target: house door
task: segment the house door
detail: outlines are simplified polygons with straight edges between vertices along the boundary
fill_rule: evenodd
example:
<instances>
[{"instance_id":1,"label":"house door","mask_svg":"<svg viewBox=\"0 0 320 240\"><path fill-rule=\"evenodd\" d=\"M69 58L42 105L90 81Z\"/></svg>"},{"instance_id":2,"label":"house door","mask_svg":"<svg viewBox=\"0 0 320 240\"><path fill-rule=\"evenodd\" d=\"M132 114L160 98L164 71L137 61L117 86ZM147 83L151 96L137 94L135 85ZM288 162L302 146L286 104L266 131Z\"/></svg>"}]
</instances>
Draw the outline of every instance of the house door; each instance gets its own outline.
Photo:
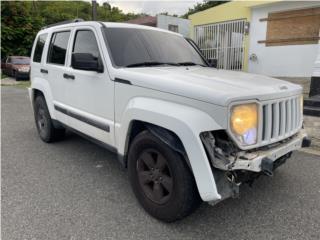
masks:
<instances>
[{"instance_id":1,"label":"house door","mask_svg":"<svg viewBox=\"0 0 320 240\"><path fill-rule=\"evenodd\" d=\"M244 66L244 58L245 46L244 41L246 20L235 20L226 22L211 24L195 26L194 31L194 39L197 44L207 59L218 59L218 68L222 69L235 70L243 70Z\"/></svg>"}]
</instances>

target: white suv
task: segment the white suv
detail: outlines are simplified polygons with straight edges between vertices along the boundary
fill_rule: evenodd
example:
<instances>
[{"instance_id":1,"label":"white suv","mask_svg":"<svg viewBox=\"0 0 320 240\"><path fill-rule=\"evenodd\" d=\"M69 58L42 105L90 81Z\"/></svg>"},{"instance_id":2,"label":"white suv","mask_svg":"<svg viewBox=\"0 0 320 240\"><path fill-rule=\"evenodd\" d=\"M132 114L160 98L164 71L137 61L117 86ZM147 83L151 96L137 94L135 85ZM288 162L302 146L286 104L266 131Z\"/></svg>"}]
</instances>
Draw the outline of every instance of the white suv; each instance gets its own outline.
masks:
<instances>
[{"instance_id":1,"label":"white suv","mask_svg":"<svg viewBox=\"0 0 320 240\"><path fill-rule=\"evenodd\" d=\"M310 141L302 129L302 90L300 86L268 77L240 72L221 70L211 67L193 42L176 33L155 28L131 24L77 21L72 23L49 26L38 33L32 51L30 98L33 106L36 125L41 139L46 142L52 142L62 138L66 128L74 131L117 153L119 161L128 169L129 178L135 195L144 209L154 217L168 222L183 218L189 214L203 201L214 204L224 199L237 196L240 184L250 182L262 174L272 175L274 169L290 157L292 151L309 145Z\"/></svg>"}]
</instances>

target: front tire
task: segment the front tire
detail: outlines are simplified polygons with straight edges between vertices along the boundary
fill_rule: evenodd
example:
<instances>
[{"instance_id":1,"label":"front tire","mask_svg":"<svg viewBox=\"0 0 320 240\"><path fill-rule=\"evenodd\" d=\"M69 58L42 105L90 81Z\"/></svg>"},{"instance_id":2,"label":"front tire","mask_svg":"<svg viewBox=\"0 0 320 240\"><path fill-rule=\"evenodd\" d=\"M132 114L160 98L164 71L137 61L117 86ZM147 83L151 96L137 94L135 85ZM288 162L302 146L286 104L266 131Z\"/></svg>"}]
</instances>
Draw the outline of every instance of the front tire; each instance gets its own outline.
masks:
<instances>
[{"instance_id":1,"label":"front tire","mask_svg":"<svg viewBox=\"0 0 320 240\"><path fill-rule=\"evenodd\" d=\"M65 129L62 128L60 129L54 127L46 102L43 96L39 95L40 96L37 96L34 102L34 111L35 121L38 132L39 135L42 140L47 143L52 142L59 140L60 140L64 137L65 133Z\"/></svg>"},{"instance_id":2,"label":"front tire","mask_svg":"<svg viewBox=\"0 0 320 240\"><path fill-rule=\"evenodd\" d=\"M199 194L192 174L184 159L176 152L148 131L144 131L135 137L130 147L128 158L128 165L129 177L134 194L142 206L149 214L158 219L167 222L172 222L183 218L189 215L199 206L201 202Z\"/></svg>"}]
</instances>

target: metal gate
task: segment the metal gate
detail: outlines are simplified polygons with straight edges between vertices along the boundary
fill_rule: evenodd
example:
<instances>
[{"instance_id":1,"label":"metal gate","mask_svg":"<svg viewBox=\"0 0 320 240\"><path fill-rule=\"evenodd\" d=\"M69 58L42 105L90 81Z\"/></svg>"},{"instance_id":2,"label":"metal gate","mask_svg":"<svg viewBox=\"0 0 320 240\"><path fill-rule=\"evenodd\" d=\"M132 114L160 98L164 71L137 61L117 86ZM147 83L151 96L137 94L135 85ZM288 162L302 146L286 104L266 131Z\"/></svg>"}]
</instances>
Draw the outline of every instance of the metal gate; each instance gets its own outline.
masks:
<instances>
[{"instance_id":1,"label":"metal gate","mask_svg":"<svg viewBox=\"0 0 320 240\"><path fill-rule=\"evenodd\" d=\"M195 41L207 59L217 59L218 63L217 67L221 69L238 70L243 70L244 64L244 55L245 47L244 40L246 21L244 20L234 20L236 21L231 21L219 23L204 25L195 26L194 31Z\"/></svg>"}]
</instances>

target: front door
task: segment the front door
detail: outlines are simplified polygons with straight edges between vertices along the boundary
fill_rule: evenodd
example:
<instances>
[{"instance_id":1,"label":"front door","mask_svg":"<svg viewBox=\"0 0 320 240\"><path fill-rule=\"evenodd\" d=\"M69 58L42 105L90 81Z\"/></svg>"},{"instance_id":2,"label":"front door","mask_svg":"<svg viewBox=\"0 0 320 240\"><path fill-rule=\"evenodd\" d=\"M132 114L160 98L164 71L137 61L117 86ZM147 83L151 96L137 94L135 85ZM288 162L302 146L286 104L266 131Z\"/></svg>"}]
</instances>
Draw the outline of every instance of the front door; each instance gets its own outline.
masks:
<instances>
[{"instance_id":1,"label":"front door","mask_svg":"<svg viewBox=\"0 0 320 240\"><path fill-rule=\"evenodd\" d=\"M64 81L63 85L66 91L65 101L64 104L67 111L69 125L79 131L100 141L109 145L114 146L114 88L113 83L110 79L103 56L101 54L102 44L98 40L96 30L90 27L79 27L74 29L72 36L72 43L68 52L68 60L66 71L63 73ZM94 71L74 69L71 67L72 59L72 53L90 53L95 57L100 59L104 68L103 72L98 72ZM57 109L63 111L65 109Z\"/></svg>"}]
</instances>

